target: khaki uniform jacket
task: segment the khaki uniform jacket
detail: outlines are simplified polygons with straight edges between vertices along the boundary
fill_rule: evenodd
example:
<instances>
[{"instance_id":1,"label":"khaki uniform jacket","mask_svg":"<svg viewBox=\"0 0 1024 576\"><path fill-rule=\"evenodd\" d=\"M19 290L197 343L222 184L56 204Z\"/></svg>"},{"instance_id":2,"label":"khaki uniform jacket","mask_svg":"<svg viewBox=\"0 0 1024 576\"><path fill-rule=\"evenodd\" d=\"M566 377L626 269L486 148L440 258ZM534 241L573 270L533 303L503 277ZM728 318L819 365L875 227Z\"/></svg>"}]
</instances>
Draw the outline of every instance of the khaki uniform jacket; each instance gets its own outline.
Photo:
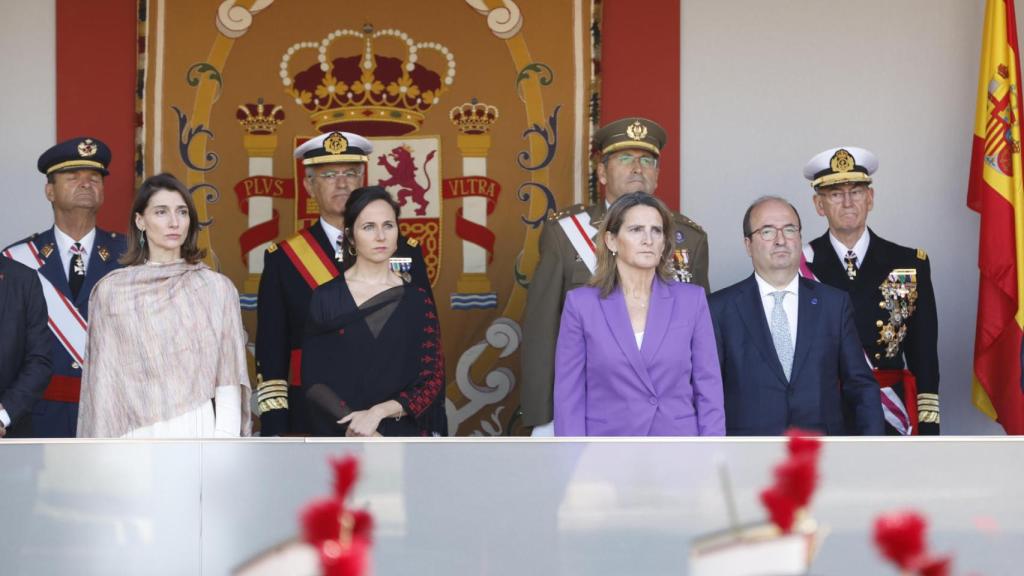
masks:
<instances>
[{"instance_id":1,"label":"khaki uniform jacket","mask_svg":"<svg viewBox=\"0 0 1024 576\"><path fill-rule=\"evenodd\" d=\"M603 202L586 208L579 204L552 215L545 224L541 235L539 248L540 259L530 282L523 328L523 345L521 355L521 405L524 424L530 426L543 425L553 420L553 393L555 349L563 304L568 291L583 285L590 280L591 274L576 252L557 220L584 211L590 216L592 225L597 229L603 220L606 208ZM700 226L682 214L674 213L674 231L669 240L689 253L692 282L709 290L708 273L708 248L707 235Z\"/></svg>"}]
</instances>

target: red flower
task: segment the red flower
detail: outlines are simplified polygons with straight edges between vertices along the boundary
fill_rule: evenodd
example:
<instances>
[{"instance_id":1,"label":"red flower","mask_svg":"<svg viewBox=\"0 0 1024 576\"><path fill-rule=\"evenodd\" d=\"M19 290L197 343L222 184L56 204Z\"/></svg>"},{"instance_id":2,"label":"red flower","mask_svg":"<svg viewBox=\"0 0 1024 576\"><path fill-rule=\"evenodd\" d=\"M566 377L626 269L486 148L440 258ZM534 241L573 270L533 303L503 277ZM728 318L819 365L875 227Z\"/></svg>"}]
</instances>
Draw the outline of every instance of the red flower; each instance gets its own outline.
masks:
<instances>
[{"instance_id":1,"label":"red flower","mask_svg":"<svg viewBox=\"0 0 1024 576\"><path fill-rule=\"evenodd\" d=\"M874 539L882 554L900 568L906 570L925 552L925 536L926 522L922 516L912 510L881 515L875 520Z\"/></svg>"},{"instance_id":2,"label":"red flower","mask_svg":"<svg viewBox=\"0 0 1024 576\"><path fill-rule=\"evenodd\" d=\"M343 458L331 460L331 464L334 470L335 476L334 490L337 498L343 501L347 496L358 475L358 460L353 456L350 455Z\"/></svg>"},{"instance_id":3,"label":"red flower","mask_svg":"<svg viewBox=\"0 0 1024 576\"><path fill-rule=\"evenodd\" d=\"M792 428L787 431L787 436L789 437L788 448L790 455L795 456L801 454L808 454L816 458L818 455L822 444L818 433L800 430L801 429Z\"/></svg>"},{"instance_id":4,"label":"red flower","mask_svg":"<svg viewBox=\"0 0 1024 576\"><path fill-rule=\"evenodd\" d=\"M303 532L303 539L314 546L326 540L337 540L340 533L339 516L342 509L342 503L335 499L318 500L306 505L301 514L301 520Z\"/></svg>"},{"instance_id":5,"label":"red flower","mask_svg":"<svg viewBox=\"0 0 1024 576\"><path fill-rule=\"evenodd\" d=\"M775 468L776 486L793 502L797 508L805 507L809 502L815 490L817 478L815 455L807 453L792 456Z\"/></svg>"},{"instance_id":6,"label":"red flower","mask_svg":"<svg viewBox=\"0 0 1024 576\"><path fill-rule=\"evenodd\" d=\"M795 512L797 507L792 499L776 486L761 491L760 498L766 508L773 523L777 525L784 533L790 533L795 517Z\"/></svg>"}]
</instances>

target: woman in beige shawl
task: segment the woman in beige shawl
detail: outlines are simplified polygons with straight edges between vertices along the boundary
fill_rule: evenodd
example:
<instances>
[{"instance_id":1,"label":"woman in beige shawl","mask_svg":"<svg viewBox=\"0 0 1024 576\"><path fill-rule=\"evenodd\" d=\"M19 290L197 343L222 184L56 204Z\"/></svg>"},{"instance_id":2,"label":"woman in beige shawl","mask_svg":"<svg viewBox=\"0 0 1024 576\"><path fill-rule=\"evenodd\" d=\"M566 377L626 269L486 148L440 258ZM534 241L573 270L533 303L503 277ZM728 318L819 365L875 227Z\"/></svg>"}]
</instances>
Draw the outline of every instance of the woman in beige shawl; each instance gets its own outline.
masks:
<instances>
[{"instance_id":1,"label":"woman in beige shawl","mask_svg":"<svg viewBox=\"0 0 1024 576\"><path fill-rule=\"evenodd\" d=\"M128 238L129 250L120 260L126 267L107 274L93 289L89 300L90 318L88 351L83 372L78 437L181 438L249 436L250 432L250 392L238 294L231 280L202 264L203 252L197 246L199 221L188 189L170 173L149 177L142 185L133 204Z\"/></svg>"}]
</instances>

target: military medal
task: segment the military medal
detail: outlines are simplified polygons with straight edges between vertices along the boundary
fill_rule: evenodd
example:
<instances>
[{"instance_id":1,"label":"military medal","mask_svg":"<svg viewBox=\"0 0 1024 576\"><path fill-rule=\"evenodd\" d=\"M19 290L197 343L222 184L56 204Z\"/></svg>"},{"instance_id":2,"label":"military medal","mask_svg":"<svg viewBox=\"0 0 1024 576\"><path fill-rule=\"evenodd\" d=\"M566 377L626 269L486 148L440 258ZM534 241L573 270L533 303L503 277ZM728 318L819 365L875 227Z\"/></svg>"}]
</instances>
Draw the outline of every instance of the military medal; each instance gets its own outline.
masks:
<instances>
[{"instance_id":1,"label":"military medal","mask_svg":"<svg viewBox=\"0 0 1024 576\"><path fill-rule=\"evenodd\" d=\"M106 262L110 256L110 254L107 248L103 246L99 246L97 250L98 255L102 261Z\"/></svg>"},{"instance_id":2,"label":"military medal","mask_svg":"<svg viewBox=\"0 0 1024 576\"><path fill-rule=\"evenodd\" d=\"M692 274L690 267L688 249L680 248L673 251L673 260L671 265L673 276L677 282L690 283L692 280Z\"/></svg>"},{"instance_id":3,"label":"military medal","mask_svg":"<svg viewBox=\"0 0 1024 576\"><path fill-rule=\"evenodd\" d=\"M879 337L875 343L885 345L885 358L895 358L907 332L906 323L916 309L917 292L916 269L893 269L879 288L884 299L879 303L879 307L889 312L889 323L879 319L875 324L879 331Z\"/></svg>"},{"instance_id":4,"label":"military medal","mask_svg":"<svg viewBox=\"0 0 1024 576\"><path fill-rule=\"evenodd\" d=\"M849 249L844 259L847 275L850 280L855 280L857 273L857 258L856 253Z\"/></svg>"},{"instance_id":5,"label":"military medal","mask_svg":"<svg viewBox=\"0 0 1024 576\"><path fill-rule=\"evenodd\" d=\"M84 276L86 272L85 268L84 259L80 257L75 260L74 267L74 273L80 276Z\"/></svg>"},{"instance_id":6,"label":"military medal","mask_svg":"<svg viewBox=\"0 0 1024 576\"><path fill-rule=\"evenodd\" d=\"M412 265L412 259L408 257L393 257L389 259L389 263L391 270L403 278L407 282L411 281L411 277L410 273Z\"/></svg>"}]
</instances>

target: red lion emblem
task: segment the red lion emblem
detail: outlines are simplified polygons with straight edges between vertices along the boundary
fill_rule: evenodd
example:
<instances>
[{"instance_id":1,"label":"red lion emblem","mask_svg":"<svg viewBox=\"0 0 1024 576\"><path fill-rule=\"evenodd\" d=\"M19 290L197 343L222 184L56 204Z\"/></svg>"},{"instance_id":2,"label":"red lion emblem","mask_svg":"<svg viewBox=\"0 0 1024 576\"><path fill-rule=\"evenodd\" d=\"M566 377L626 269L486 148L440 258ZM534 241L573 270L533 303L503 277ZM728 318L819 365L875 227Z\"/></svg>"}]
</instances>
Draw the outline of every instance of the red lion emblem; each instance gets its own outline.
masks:
<instances>
[{"instance_id":1,"label":"red lion emblem","mask_svg":"<svg viewBox=\"0 0 1024 576\"><path fill-rule=\"evenodd\" d=\"M425 187L420 185L417 180L417 168L410 149L404 146L400 146L392 149L390 153L378 156L377 164L384 167L390 175L387 179L378 179L378 185L387 188L398 186L397 199L400 205L404 207L410 198L418 206L415 211L416 216L424 216L429 202L425 196L432 186L429 173L426 169L428 164L435 156L436 150L430 151L425 158L423 169L427 182ZM394 160L394 165L389 161L389 157Z\"/></svg>"}]
</instances>

